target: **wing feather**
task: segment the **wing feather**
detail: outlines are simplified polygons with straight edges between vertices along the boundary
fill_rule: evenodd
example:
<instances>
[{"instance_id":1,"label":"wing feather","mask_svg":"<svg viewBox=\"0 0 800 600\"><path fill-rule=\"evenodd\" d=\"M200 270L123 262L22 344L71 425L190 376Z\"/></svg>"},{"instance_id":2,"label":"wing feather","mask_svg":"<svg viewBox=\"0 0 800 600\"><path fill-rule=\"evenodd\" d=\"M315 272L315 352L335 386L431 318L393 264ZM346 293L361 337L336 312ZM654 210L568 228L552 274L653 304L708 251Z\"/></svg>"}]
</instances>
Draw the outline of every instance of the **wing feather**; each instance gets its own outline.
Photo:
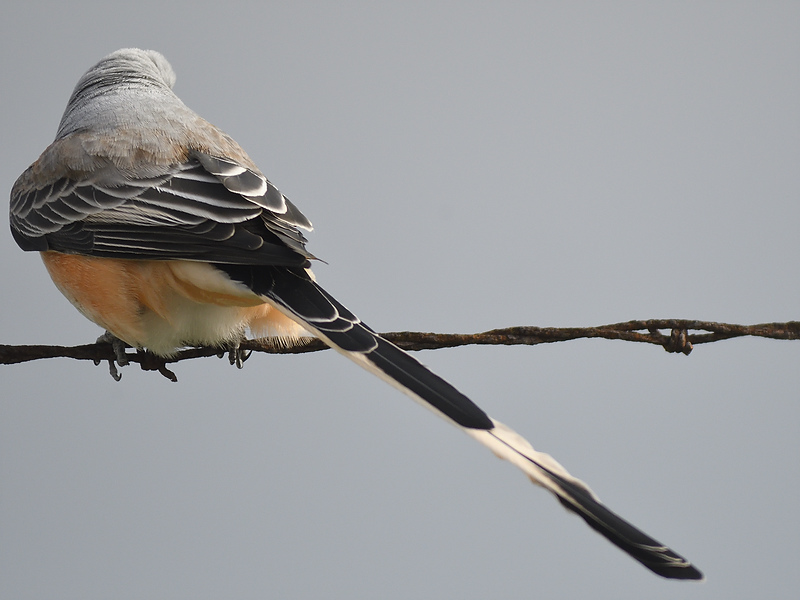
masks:
<instances>
[{"instance_id":1,"label":"wing feather","mask_svg":"<svg viewBox=\"0 0 800 600\"><path fill-rule=\"evenodd\" d=\"M229 160L194 152L187 161L170 167L161 175L136 178L128 176L115 169L100 171L79 183L64 176L40 188L30 189L18 183L12 191L10 218L14 238L26 250L52 250L118 258L149 259L184 259L237 264L271 264L302 267L313 256L305 249L306 239L300 229L311 230L311 224L299 210L259 173Z\"/></svg>"}]
</instances>

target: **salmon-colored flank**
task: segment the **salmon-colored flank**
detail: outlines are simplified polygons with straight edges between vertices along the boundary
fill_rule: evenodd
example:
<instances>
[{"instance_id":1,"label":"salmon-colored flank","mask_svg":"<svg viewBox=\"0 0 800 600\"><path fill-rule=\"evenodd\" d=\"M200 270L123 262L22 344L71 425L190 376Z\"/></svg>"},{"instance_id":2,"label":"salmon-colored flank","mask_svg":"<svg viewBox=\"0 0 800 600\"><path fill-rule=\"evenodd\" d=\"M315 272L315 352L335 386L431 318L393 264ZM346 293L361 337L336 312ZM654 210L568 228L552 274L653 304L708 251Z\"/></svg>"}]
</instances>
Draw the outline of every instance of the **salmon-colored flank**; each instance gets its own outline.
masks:
<instances>
[{"instance_id":1,"label":"salmon-colored flank","mask_svg":"<svg viewBox=\"0 0 800 600\"><path fill-rule=\"evenodd\" d=\"M175 327L175 345L225 343L249 327L255 335L294 339L303 332L302 328L244 287L231 284L220 271L213 282L206 277L191 279L192 271L181 267L186 265L181 261L130 260L91 257L47 251L41 254L45 265L56 286L86 317L134 347L147 347L154 333L153 328ZM209 323L186 323L187 303L197 309L207 308L212 310L196 310L199 319L219 318L226 323L210 340L208 334L192 340L193 331L209 329Z\"/></svg>"}]
</instances>

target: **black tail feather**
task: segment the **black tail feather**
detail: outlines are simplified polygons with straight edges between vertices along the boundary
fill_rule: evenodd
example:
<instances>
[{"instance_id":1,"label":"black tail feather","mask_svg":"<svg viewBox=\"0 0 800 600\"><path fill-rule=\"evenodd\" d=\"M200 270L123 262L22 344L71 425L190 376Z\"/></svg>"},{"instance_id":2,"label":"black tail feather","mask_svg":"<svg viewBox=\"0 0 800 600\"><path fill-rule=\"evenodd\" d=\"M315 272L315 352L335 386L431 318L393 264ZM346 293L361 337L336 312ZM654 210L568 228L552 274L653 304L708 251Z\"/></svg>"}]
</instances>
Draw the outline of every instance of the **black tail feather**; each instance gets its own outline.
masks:
<instances>
[{"instance_id":1,"label":"black tail feather","mask_svg":"<svg viewBox=\"0 0 800 600\"><path fill-rule=\"evenodd\" d=\"M243 282L257 293L269 299L284 312L353 360L465 429L471 435L501 457L517 465L536 483L552 491L566 508L582 517L589 526L656 574L671 579L703 579L702 573L678 554L641 531L601 504L584 484L570 475L550 457L536 451L516 433L495 421L469 399L406 352L382 338L314 282L304 269L263 266L217 265L235 280Z\"/></svg>"}]
</instances>

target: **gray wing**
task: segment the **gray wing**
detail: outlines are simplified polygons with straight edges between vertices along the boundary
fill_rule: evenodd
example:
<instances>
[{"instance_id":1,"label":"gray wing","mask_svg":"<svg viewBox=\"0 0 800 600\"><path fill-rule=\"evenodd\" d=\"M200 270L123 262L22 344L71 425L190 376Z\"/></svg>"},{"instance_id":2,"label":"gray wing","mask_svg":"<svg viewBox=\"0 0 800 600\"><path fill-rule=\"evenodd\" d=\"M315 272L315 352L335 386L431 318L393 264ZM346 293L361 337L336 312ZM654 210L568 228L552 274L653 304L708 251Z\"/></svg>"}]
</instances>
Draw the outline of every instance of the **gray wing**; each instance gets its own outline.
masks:
<instances>
[{"instance_id":1,"label":"gray wing","mask_svg":"<svg viewBox=\"0 0 800 600\"><path fill-rule=\"evenodd\" d=\"M117 171L104 170L87 179L61 178L41 188L30 189L18 184L12 190L10 219L13 236L24 250L53 250L108 258L201 260L216 263L300 266L313 256L305 249L306 240L301 230L312 230L309 220L263 176L230 160L194 151L186 162L175 165L158 177L140 178L125 177Z\"/></svg>"}]
</instances>

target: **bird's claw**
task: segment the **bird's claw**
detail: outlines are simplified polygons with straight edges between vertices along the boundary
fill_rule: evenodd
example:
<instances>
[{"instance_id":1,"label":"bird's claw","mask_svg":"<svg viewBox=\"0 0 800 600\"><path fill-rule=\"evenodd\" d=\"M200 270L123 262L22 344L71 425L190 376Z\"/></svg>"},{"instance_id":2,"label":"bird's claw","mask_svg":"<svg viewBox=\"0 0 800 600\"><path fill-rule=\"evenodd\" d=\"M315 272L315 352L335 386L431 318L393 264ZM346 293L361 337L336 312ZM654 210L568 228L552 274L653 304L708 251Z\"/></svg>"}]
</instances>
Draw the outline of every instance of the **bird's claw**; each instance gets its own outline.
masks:
<instances>
[{"instance_id":1,"label":"bird's claw","mask_svg":"<svg viewBox=\"0 0 800 600\"><path fill-rule=\"evenodd\" d=\"M121 381L122 375L117 368L117 364L121 367L128 365L130 361L125 351L128 346L125 342L121 340L108 331L107 331L95 341L98 343L109 343L115 356L113 359L108 359L109 367L109 372L112 378L116 381ZM100 361L95 359L95 365L99 365Z\"/></svg>"},{"instance_id":2,"label":"bird's claw","mask_svg":"<svg viewBox=\"0 0 800 600\"><path fill-rule=\"evenodd\" d=\"M166 367L166 359L146 350L141 349L137 349L137 361L140 365L140 368L145 371L156 371L166 378L173 382L178 382L177 375Z\"/></svg>"},{"instance_id":3,"label":"bird's claw","mask_svg":"<svg viewBox=\"0 0 800 600\"><path fill-rule=\"evenodd\" d=\"M227 354L228 359L230 364L235 366L239 369L243 368L243 363L252 355L252 350L246 350L241 347L241 340L238 340L229 344L226 349L221 349L217 355L220 359Z\"/></svg>"}]
</instances>

